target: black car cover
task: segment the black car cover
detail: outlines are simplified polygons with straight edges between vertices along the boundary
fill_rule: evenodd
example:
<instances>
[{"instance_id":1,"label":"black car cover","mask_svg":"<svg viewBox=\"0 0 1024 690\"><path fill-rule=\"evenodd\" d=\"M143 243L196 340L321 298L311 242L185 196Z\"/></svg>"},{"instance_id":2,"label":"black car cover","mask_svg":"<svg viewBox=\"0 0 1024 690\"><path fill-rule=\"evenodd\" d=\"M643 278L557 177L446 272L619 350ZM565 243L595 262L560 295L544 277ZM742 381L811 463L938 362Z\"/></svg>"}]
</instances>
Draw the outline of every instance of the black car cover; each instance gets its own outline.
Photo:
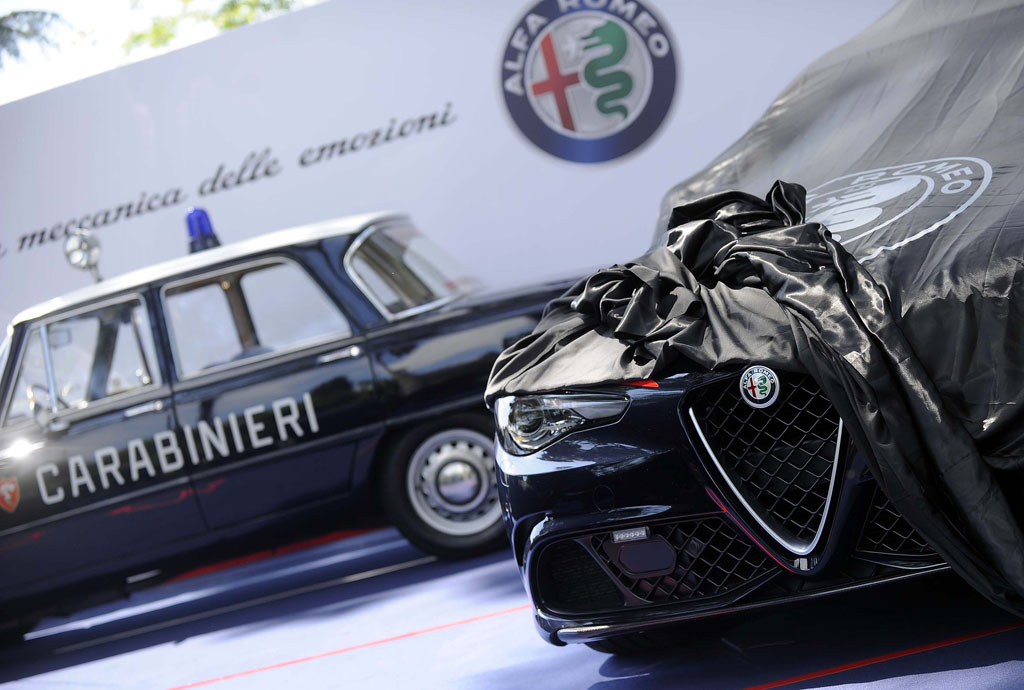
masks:
<instances>
[{"instance_id":1,"label":"black car cover","mask_svg":"<svg viewBox=\"0 0 1024 690\"><path fill-rule=\"evenodd\" d=\"M1024 9L1019 2L916 2L902 3L865 32L817 62L788 88L743 138L705 169L667 194L655 247L637 260L593 274L550 305L534 333L507 350L495 364L486 397L669 375L698 365L716 370L754 363L811 374L833 401L883 489L896 506L958 572L993 601L1024 616L1024 536L1021 529L1024 494L1024 61ZM728 189L765 190L777 177L801 184L775 183L765 200Z\"/></svg>"}]
</instances>

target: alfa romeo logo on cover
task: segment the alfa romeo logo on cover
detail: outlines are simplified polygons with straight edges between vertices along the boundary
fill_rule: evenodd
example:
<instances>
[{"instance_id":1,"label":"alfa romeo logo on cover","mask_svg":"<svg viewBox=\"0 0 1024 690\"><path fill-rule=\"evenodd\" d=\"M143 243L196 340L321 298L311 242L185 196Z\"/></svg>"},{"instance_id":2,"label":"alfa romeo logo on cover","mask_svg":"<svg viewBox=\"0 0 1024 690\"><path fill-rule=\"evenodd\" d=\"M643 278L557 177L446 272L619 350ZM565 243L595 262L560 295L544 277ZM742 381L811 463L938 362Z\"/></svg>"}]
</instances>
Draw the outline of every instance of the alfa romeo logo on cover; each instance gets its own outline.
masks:
<instances>
[{"instance_id":1,"label":"alfa romeo logo on cover","mask_svg":"<svg viewBox=\"0 0 1024 690\"><path fill-rule=\"evenodd\" d=\"M534 144L552 155L574 162L600 162L620 157L636 149L653 135L669 112L676 86L676 59L666 27L649 6L637 0L541 0L527 12L514 29L505 48L501 76L506 104L515 124Z\"/></svg>"},{"instance_id":2,"label":"alfa romeo logo on cover","mask_svg":"<svg viewBox=\"0 0 1024 690\"><path fill-rule=\"evenodd\" d=\"M9 513L13 513L17 508L20 498L20 490L17 478L13 477L0 477L0 508Z\"/></svg>"},{"instance_id":3,"label":"alfa romeo logo on cover","mask_svg":"<svg viewBox=\"0 0 1024 690\"><path fill-rule=\"evenodd\" d=\"M764 408L774 404L779 394L780 387L778 379L774 371L769 368L760 365L748 368L740 378L740 389L743 400L753 408Z\"/></svg>"},{"instance_id":4,"label":"alfa romeo logo on cover","mask_svg":"<svg viewBox=\"0 0 1024 690\"><path fill-rule=\"evenodd\" d=\"M950 157L917 162L854 173L837 178L810 190L807 196L808 220L824 223L836 238L861 260L873 259L884 251L896 249L927 235L949 222L979 198L991 180L992 170L988 162L978 158L964 157Z\"/></svg>"}]
</instances>

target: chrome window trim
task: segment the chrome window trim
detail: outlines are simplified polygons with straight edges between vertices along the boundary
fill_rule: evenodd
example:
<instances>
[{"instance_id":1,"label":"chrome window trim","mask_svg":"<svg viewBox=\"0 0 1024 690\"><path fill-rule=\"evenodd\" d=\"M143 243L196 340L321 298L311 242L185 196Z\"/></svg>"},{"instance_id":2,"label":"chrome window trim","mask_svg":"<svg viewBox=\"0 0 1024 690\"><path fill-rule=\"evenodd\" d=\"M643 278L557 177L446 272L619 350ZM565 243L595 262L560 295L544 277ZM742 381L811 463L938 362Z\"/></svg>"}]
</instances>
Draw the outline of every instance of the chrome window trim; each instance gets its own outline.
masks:
<instances>
[{"instance_id":1,"label":"chrome window trim","mask_svg":"<svg viewBox=\"0 0 1024 690\"><path fill-rule=\"evenodd\" d=\"M5 336L0 344L0 382L2 382L7 373L7 368L10 358L10 352L13 345L13 340L14 328L13 324L8 324L5 332Z\"/></svg>"},{"instance_id":2,"label":"chrome window trim","mask_svg":"<svg viewBox=\"0 0 1024 690\"><path fill-rule=\"evenodd\" d=\"M154 351L158 352L159 347L154 327L149 315L147 298L143 292L132 291L97 302L50 314L45 317L33 321L23 322L26 330L25 342L34 327L40 327L41 336L48 325L117 304L133 301L139 301L153 342ZM94 401L82 407L59 409L55 411L57 417L73 413L79 413L94 406L132 395L137 395L145 391L158 388L164 385L162 373L159 368L157 360L155 369L150 372L153 379L150 383ZM16 379L21 367L25 352L24 341L18 353L17 361L11 371L12 377L9 388L3 400L3 419L0 423L0 428L16 428L26 422L31 421L31 417L9 424L8 415L15 391ZM44 361L46 362L48 379L53 377L52 364L48 348L44 345ZM53 405L57 404L55 390L50 390Z\"/></svg>"},{"instance_id":3,"label":"chrome window trim","mask_svg":"<svg viewBox=\"0 0 1024 690\"><path fill-rule=\"evenodd\" d=\"M689 408L688 414L703 445L718 471L734 495L742 504L750 516L777 542L792 553L799 556L803 556L812 552L818 544L823 534L836 486L836 478L839 462L839 455L842 444L843 422L840 417L836 438L836 448L828 492L820 523L814 537L808 545L802 547L787 540L775 532L761 517L758 512L746 500L732 481L709 444L694 413L693 408Z\"/></svg>"},{"instance_id":4,"label":"chrome window trim","mask_svg":"<svg viewBox=\"0 0 1024 690\"><path fill-rule=\"evenodd\" d=\"M50 403L50 410L52 414L56 415L59 411L55 378L53 368L52 355L50 351L48 332L48 324L43 323L40 327L40 338L44 362L48 391L51 398Z\"/></svg>"},{"instance_id":5,"label":"chrome window trim","mask_svg":"<svg viewBox=\"0 0 1024 690\"><path fill-rule=\"evenodd\" d=\"M352 257L370 235L378 231L392 227L407 225L411 226L411 223L398 221L371 225L359 234L346 251L342 261L343 267L350 279L384 319L389 323L430 311L454 300L459 295L451 295L443 297L428 303L397 312L390 311L377 297L355 270L352 265Z\"/></svg>"},{"instance_id":6,"label":"chrome window trim","mask_svg":"<svg viewBox=\"0 0 1024 690\"><path fill-rule=\"evenodd\" d=\"M269 256L242 262L229 264L210 271L165 283L160 289L160 300L165 319L169 347L177 381L186 382L264 361L292 354L329 343L346 341L358 335L352 325L352 321L338 303L336 298L328 291L305 265L290 257L278 253ZM203 282L215 276L244 271L251 268L286 263L294 265L307 276L335 308L350 330L346 335L334 334L303 341L286 348L236 361L223 363L186 375L182 371L171 317L167 305L167 291L183 285Z\"/></svg>"}]
</instances>

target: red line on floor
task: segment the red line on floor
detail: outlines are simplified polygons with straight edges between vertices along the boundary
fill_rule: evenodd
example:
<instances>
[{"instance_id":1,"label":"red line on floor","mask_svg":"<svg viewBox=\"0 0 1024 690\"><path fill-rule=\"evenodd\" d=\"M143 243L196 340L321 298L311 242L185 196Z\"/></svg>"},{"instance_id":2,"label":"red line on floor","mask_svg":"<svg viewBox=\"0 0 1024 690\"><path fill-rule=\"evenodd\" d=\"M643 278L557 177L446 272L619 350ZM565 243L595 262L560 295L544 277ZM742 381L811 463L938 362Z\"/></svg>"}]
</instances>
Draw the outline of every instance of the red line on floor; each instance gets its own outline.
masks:
<instances>
[{"instance_id":1,"label":"red line on floor","mask_svg":"<svg viewBox=\"0 0 1024 690\"><path fill-rule=\"evenodd\" d=\"M1016 623L924 645L844 664L805 674L763 684L748 687L743 690L769 690L861 668L888 661L946 647L990 636L1024 627L1024 623Z\"/></svg>"},{"instance_id":2,"label":"red line on floor","mask_svg":"<svg viewBox=\"0 0 1024 690\"><path fill-rule=\"evenodd\" d=\"M354 529L332 532L324 535L257 552L199 567L180 574L170 579L171 583L232 568L244 564L264 560L271 557L311 548L327 543L338 541L351 537L373 531L372 529Z\"/></svg>"},{"instance_id":3,"label":"red line on floor","mask_svg":"<svg viewBox=\"0 0 1024 690\"><path fill-rule=\"evenodd\" d=\"M501 616L525 610L531 608L530 603L519 606L431 627L334 650L230 674L223 676L174 687L168 690L185 690L217 683L268 671L304 663L401 640Z\"/></svg>"}]
</instances>

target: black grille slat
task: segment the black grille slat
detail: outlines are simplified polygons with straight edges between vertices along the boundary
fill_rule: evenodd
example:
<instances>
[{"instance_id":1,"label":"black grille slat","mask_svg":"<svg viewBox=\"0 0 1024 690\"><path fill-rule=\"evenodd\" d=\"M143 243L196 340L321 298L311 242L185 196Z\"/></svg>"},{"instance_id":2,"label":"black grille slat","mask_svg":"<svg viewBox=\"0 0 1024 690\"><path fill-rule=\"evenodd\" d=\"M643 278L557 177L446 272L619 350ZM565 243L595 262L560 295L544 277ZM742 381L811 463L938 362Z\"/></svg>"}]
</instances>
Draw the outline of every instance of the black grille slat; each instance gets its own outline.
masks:
<instances>
[{"instance_id":1,"label":"black grille slat","mask_svg":"<svg viewBox=\"0 0 1024 690\"><path fill-rule=\"evenodd\" d=\"M652 528L652 535L661 535L677 551L676 568L671 574L653 578L634 578L619 568L601 547L611 536L606 533L591 537L591 547L624 588L635 596L650 603L708 598L728 593L769 571L771 566L766 556L749 541L739 535L725 520L715 517L658 525Z\"/></svg>"},{"instance_id":2,"label":"black grille slat","mask_svg":"<svg viewBox=\"0 0 1024 690\"><path fill-rule=\"evenodd\" d=\"M895 508L877 485L857 550L862 553L892 556L932 556L936 553Z\"/></svg>"},{"instance_id":3,"label":"black grille slat","mask_svg":"<svg viewBox=\"0 0 1024 690\"><path fill-rule=\"evenodd\" d=\"M749 505L772 530L788 543L808 543L813 539L821 525L830 490L838 440L839 416L813 380L805 375L788 374L780 378L780 397L772 406L758 409L750 407L742 400L737 377L728 377L697 390L691 406L702 432L724 471Z\"/></svg>"}]
</instances>

